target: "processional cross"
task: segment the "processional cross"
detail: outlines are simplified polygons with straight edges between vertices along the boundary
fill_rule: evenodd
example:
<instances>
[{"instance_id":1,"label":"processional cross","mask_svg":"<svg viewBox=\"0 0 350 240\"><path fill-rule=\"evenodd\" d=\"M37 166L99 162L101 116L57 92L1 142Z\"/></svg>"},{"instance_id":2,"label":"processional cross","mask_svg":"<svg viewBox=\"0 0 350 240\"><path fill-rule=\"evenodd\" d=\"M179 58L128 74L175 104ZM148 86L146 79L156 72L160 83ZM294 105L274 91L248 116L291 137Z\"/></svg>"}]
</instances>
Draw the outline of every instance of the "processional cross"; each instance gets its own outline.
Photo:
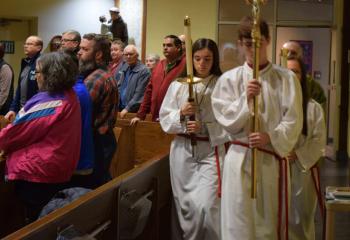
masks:
<instances>
[{"instance_id":1,"label":"processional cross","mask_svg":"<svg viewBox=\"0 0 350 240\"><path fill-rule=\"evenodd\" d=\"M265 4L267 0L246 0L246 3L252 6L253 27L252 30L251 35L253 43L254 60L253 61L253 79L259 80L259 51L261 39L260 24L260 5ZM252 175L251 184L251 198L255 199L257 191L257 150L258 150L255 146L252 150L251 177ZM251 121L250 132L258 132L259 124L258 113L259 115L258 108L258 96L255 96L251 104L253 109L250 109L251 115L250 113Z\"/></svg>"}]
</instances>

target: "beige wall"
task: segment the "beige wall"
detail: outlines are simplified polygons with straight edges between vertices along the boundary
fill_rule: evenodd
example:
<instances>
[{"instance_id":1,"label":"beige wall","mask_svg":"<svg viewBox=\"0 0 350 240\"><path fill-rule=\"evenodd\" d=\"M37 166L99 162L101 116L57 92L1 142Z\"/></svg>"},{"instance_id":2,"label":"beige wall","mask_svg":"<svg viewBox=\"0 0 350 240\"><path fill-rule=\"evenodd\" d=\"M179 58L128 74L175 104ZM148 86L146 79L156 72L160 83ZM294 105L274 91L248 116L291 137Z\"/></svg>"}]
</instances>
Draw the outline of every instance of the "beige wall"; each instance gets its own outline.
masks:
<instances>
[{"instance_id":1,"label":"beige wall","mask_svg":"<svg viewBox=\"0 0 350 240\"><path fill-rule=\"evenodd\" d=\"M0 17L5 17L19 19L31 19L35 26L30 25L26 28L22 26L24 24L29 24L25 22L21 25L19 23L13 23L9 26L3 27L0 26L0 40L15 40L16 42L15 54L6 56L6 58L11 63L15 70L16 78L18 77L18 71L21 57L24 57L23 52L23 43L28 35L37 33L41 37L43 38L45 49L52 36L59 34L68 29L75 29L79 31L83 34L89 32L100 32L100 22L98 21L98 17L104 14L108 14L108 9L115 4L113 0L32 0L28 1L20 0L12 0L8 1L2 0L1 1L7 2L0 7Z\"/></svg>"},{"instance_id":2,"label":"beige wall","mask_svg":"<svg viewBox=\"0 0 350 240\"><path fill-rule=\"evenodd\" d=\"M31 17L37 17L38 21L37 31L39 36L43 37L45 48L51 37L68 29L76 29L82 33L91 32L99 32L100 25L98 21L98 16L107 13L110 6L114 4L114 0L33 0L29 1L17 0L12 0L0 8L0 17L22 18ZM183 20L186 15L191 16L192 26L192 38L195 40L201 37L210 38L217 41L217 0L147 0L147 14L146 53L156 52L162 57L162 42L165 35L172 34L179 35L183 33ZM17 70L20 58L23 56L22 43L16 44L16 56L9 56L16 70L16 76L18 76ZM5 40L9 40L7 36L1 35L0 39ZM28 33L22 36L24 40Z\"/></svg>"},{"instance_id":3,"label":"beige wall","mask_svg":"<svg viewBox=\"0 0 350 240\"><path fill-rule=\"evenodd\" d=\"M31 34L29 27L29 21L22 20L24 21L20 22L14 22L8 25L4 26L0 28L0 40L5 40L14 41L15 43L15 50L14 54L5 54L5 55L4 59L12 66L15 73L15 85L17 84L17 80L20 69L20 59L23 58L24 53L23 52L23 47L26 37Z\"/></svg>"},{"instance_id":4,"label":"beige wall","mask_svg":"<svg viewBox=\"0 0 350 240\"><path fill-rule=\"evenodd\" d=\"M216 35L217 29L217 1L215 0L147 0L147 22L146 45L146 54L151 53L157 53L163 58L162 49L162 44L164 36L171 34L179 35L183 33L184 29L183 24L183 18L187 15L191 18L192 28L192 38L195 40L201 37L210 38L216 41L217 39Z\"/></svg>"}]
</instances>

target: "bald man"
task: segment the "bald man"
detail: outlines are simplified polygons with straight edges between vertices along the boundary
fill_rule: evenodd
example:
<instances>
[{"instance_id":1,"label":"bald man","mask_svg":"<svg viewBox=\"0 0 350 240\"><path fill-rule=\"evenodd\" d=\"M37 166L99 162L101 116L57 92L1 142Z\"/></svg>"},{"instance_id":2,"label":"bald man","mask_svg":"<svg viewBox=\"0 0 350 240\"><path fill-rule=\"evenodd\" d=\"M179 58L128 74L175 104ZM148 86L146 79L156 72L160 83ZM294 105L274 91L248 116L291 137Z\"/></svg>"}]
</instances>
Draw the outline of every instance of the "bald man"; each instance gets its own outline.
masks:
<instances>
[{"instance_id":1,"label":"bald man","mask_svg":"<svg viewBox=\"0 0 350 240\"><path fill-rule=\"evenodd\" d=\"M303 50L301 46L297 42L293 41L289 41L285 43L284 43L282 48L287 49L288 51L288 55L292 55L298 58L303 58Z\"/></svg>"},{"instance_id":2,"label":"bald man","mask_svg":"<svg viewBox=\"0 0 350 240\"><path fill-rule=\"evenodd\" d=\"M15 117L18 112L25 104L30 98L38 92L38 87L36 79L36 72L35 70L36 62L43 48L43 42L41 38L37 36L31 36L26 39L24 46L24 52L26 56L25 58L21 60L21 68L17 87L15 97L12 102L10 107L10 111L5 115L5 119L11 122L13 121Z\"/></svg>"},{"instance_id":3,"label":"bald man","mask_svg":"<svg viewBox=\"0 0 350 240\"><path fill-rule=\"evenodd\" d=\"M185 38L186 38L184 34L180 35L178 37L181 41L182 51L184 55L186 51Z\"/></svg>"},{"instance_id":4,"label":"bald man","mask_svg":"<svg viewBox=\"0 0 350 240\"><path fill-rule=\"evenodd\" d=\"M118 83L118 89L120 94L119 105L120 117L124 118L127 112L137 112L143 99L144 92L149 80L150 76L150 72L148 68L138 60L139 54L137 48L133 45L127 45L124 50L123 54L124 62L125 62L117 74L116 79Z\"/></svg>"},{"instance_id":5,"label":"bald man","mask_svg":"<svg viewBox=\"0 0 350 240\"><path fill-rule=\"evenodd\" d=\"M325 93L322 87L319 82L315 81L308 73L307 77L307 81L308 85L307 85L310 96L312 98L322 106L325 111L326 108L326 103L327 99L325 95ZM299 43L295 41L289 41L283 44L283 48L288 50L288 56L294 56L303 60L303 50Z\"/></svg>"}]
</instances>

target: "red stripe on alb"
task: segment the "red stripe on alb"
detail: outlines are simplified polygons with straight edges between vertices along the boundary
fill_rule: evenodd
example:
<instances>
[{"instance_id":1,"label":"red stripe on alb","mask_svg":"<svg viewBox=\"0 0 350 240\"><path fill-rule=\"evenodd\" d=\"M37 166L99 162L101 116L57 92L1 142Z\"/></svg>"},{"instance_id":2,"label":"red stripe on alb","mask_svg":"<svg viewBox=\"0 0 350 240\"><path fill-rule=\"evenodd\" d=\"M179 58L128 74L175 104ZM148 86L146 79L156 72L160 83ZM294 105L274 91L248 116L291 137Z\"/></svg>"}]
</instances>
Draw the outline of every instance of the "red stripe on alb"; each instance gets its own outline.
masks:
<instances>
[{"instance_id":1,"label":"red stripe on alb","mask_svg":"<svg viewBox=\"0 0 350 240\"><path fill-rule=\"evenodd\" d=\"M288 162L284 157L284 161L282 161L284 164L284 177L285 187L284 185L285 193L285 215L286 213L285 221L286 219L285 228L286 226L285 233L285 239L287 240L288 238L288 218L289 220L288 212L288 176L287 178L288 171L287 173L288 167ZM282 190L283 189L279 190L282 191Z\"/></svg>"},{"instance_id":2,"label":"red stripe on alb","mask_svg":"<svg viewBox=\"0 0 350 240\"><path fill-rule=\"evenodd\" d=\"M218 189L217 194L218 198L221 198L221 192L222 188L221 177L220 164L219 159L218 148L216 145L215 150L216 164L217 168L218 178Z\"/></svg>"},{"instance_id":3,"label":"red stripe on alb","mask_svg":"<svg viewBox=\"0 0 350 240\"><path fill-rule=\"evenodd\" d=\"M273 151L267 149L261 148L256 148L261 152L263 152L272 155L278 160L279 160L279 171L278 192L278 222L277 231L278 239L280 240L283 234L282 233L282 218L283 192L283 188L284 186L285 194L285 200L284 198L285 206L285 239L287 240L288 238L288 190L287 163L287 159L283 158ZM232 144L242 146L251 149L251 147L246 143L235 140L231 142Z\"/></svg>"},{"instance_id":4,"label":"red stripe on alb","mask_svg":"<svg viewBox=\"0 0 350 240\"><path fill-rule=\"evenodd\" d=\"M323 199L323 196L321 192L321 188L320 179L319 169L317 165L316 164L310 169L312 178L314 184L320 210L321 215L324 219L325 209L324 203Z\"/></svg>"},{"instance_id":5,"label":"red stripe on alb","mask_svg":"<svg viewBox=\"0 0 350 240\"><path fill-rule=\"evenodd\" d=\"M282 161L279 161L279 171L278 188L278 218L277 235L279 240L281 240L281 234L282 216L282 198L283 198L281 189L283 185L283 180L281 176L282 176L283 172L282 167L283 169Z\"/></svg>"}]
</instances>

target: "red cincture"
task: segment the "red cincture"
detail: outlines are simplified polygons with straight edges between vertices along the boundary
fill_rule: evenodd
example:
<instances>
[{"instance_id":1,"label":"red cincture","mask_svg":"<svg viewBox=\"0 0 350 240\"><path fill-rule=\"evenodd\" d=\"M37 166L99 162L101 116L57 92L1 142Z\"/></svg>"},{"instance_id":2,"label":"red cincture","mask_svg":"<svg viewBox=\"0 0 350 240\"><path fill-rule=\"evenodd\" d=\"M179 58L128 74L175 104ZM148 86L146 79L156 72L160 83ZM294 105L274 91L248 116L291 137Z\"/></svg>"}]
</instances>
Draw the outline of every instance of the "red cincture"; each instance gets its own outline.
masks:
<instances>
[{"instance_id":1,"label":"red cincture","mask_svg":"<svg viewBox=\"0 0 350 240\"><path fill-rule=\"evenodd\" d=\"M284 191L284 196L285 218L285 230L284 234L286 240L288 239L288 179L287 175L288 167L288 162L286 158L283 158L273 151L266 149L262 148L258 148L257 147L258 151L266 153L273 156L278 160L279 160L279 171L278 194L278 224L277 229L278 239L281 240L283 235L282 230L282 222L283 200L283 189ZM232 141L231 144L242 146L250 149L251 147L246 143L238 141Z\"/></svg>"}]
</instances>

